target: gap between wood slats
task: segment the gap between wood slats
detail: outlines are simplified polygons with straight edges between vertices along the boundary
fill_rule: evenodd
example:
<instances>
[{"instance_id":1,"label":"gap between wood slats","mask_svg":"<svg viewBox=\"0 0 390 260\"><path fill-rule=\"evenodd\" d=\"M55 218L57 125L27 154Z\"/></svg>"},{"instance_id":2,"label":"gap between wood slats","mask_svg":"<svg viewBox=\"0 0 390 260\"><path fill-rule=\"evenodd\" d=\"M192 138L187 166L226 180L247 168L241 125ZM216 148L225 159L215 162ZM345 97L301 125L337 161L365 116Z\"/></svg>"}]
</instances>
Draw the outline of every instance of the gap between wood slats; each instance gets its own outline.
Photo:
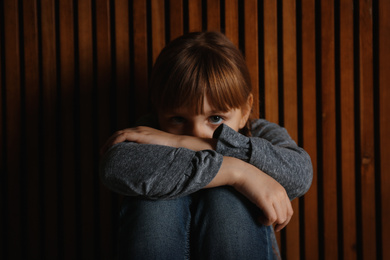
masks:
<instances>
[{"instance_id":1,"label":"gap between wood slats","mask_svg":"<svg viewBox=\"0 0 390 260\"><path fill-rule=\"evenodd\" d=\"M0 133L0 149L1 153L0 158L0 172L4 173L0 174L0 178L1 182L0 187L1 187L0 196L0 208L2 212L6 212L8 208L7 205L7 195L8 191L7 186L7 174L6 163L7 157L6 140L6 103L5 74L6 76L5 67L5 44L4 40L5 36L5 18L3 3L3 1L0 5L0 82L1 86L0 93L0 110L0 120L1 124ZM0 249L1 253L0 254L3 259L6 259L8 252L8 240L6 236L8 236L8 228L7 224L8 220L6 214L0 214L0 230L1 228L0 235Z\"/></svg>"}]
</instances>

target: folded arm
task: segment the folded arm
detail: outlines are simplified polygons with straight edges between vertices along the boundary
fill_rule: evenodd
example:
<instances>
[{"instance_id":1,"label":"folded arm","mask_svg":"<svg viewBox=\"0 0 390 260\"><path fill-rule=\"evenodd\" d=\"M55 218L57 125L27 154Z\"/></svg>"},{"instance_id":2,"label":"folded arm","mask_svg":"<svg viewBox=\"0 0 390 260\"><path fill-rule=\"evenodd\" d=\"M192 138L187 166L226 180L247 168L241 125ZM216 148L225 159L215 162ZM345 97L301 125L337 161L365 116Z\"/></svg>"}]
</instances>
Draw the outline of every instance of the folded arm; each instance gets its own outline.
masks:
<instances>
[{"instance_id":1,"label":"folded arm","mask_svg":"<svg viewBox=\"0 0 390 260\"><path fill-rule=\"evenodd\" d=\"M214 133L214 137L217 141L215 148L217 152L225 156L235 157L251 164L263 171L280 183L285 188L290 199L293 199L306 193L311 185L313 175L313 171L310 157L305 150L297 146L285 129L276 124L263 120L256 120L252 126L252 137L247 137L240 134L225 125L220 126Z\"/></svg>"}]
</instances>

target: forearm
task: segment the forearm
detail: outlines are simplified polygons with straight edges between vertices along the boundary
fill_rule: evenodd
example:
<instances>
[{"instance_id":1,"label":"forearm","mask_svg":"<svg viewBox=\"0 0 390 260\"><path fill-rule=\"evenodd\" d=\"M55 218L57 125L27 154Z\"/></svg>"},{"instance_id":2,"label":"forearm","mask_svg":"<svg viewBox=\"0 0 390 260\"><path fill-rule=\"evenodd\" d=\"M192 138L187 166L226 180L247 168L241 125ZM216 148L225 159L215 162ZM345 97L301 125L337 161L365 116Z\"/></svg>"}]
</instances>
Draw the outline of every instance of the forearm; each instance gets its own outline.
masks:
<instances>
[{"instance_id":1,"label":"forearm","mask_svg":"<svg viewBox=\"0 0 390 260\"><path fill-rule=\"evenodd\" d=\"M302 195L310 188L312 177L312 165L309 155L303 149L298 147L288 134L286 130L274 124L267 122L264 120L259 120L261 124L255 125L254 133L254 137L246 137L225 126L218 128L214 134L214 138L218 140L215 148L217 152L225 156L229 156L237 158L249 163L266 173L280 183L286 190L291 199Z\"/></svg>"},{"instance_id":2,"label":"forearm","mask_svg":"<svg viewBox=\"0 0 390 260\"><path fill-rule=\"evenodd\" d=\"M145 145L127 142L118 144L111 148L102 159L100 166L100 174L102 182L110 189L121 194L131 196L141 196L153 199L159 199L179 197L192 193L203 188L214 178L222 164L222 156L211 150L195 152L188 149L157 145Z\"/></svg>"},{"instance_id":3,"label":"forearm","mask_svg":"<svg viewBox=\"0 0 390 260\"><path fill-rule=\"evenodd\" d=\"M263 215L259 215L259 220L262 224L267 225L275 224L275 230L279 231L286 226L289 222L293 213L290 201L284 188L275 180L254 166L239 159L231 157L224 157L223 163L217 174L209 184L204 187L207 188L211 188L226 185L230 185L252 202L263 212Z\"/></svg>"},{"instance_id":4,"label":"forearm","mask_svg":"<svg viewBox=\"0 0 390 260\"><path fill-rule=\"evenodd\" d=\"M210 188L222 186L227 185L235 187L239 181L242 177L242 172L246 170L245 169L248 164L240 160L233 157L223 157L223 161L219 170L215 176L208 185L205 186L205 188Z\"/></svg>"}]
</instances>

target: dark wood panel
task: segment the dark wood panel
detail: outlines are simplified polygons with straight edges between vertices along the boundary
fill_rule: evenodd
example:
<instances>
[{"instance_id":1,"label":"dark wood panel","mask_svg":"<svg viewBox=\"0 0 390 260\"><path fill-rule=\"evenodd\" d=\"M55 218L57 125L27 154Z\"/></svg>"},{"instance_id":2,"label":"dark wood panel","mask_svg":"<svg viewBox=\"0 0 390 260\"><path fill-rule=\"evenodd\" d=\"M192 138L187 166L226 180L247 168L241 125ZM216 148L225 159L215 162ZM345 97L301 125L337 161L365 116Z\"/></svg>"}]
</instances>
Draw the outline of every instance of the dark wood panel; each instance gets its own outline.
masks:
<instances>
[{"instance_id":1,"label":"dark wood panel","mask_svg":"<svg viewBox=\"0 0 390 260\"><path fill-rule=\"evenodd\" d=\"M132 38L130 26L130 20L132 17L129 13L129 1L125 0L115 1L114 11L115 9L115 64L113 64L115 69L116 101L116 112L117 120L116 125L117 129L123 129L129 127L130 113L131 113L129 103L130 103L131 83L131 70L130 61L133 57L130 56L130 38ZM162 20L162 26L158 29L163 31L164 27L164 24ZM155 15L152 15L153 22Z\"/></svg>"},{"instance_id":2,"label":"dark wood panel","mask_svg":"<svg viewBox=\"0 0 390 260\"><path fill-rule=\"evenodd\" d=\"M116 221L120 199L100 183L98 172L99 147L113 131L126 127L147 110L148 77L152 64L167 41L180 35L185 31L216 30L225 32L235 45L243 48L252 78L255 99L254 116L265 115L259 108L264 106L266 118L284 125L294 139L311 154L315 174L311 189L302 199L293 201L294 216L287 228L278 237L285 259L374 259L388 259L390 254L387 235L390 227L387 221L390 213L386 204L389 199L388 157L389 151L388 84L389 66L389 4L383 2L345 0L339 1L251 1L224 0L106 1L102 0L70 1L5 1L1 2L0 75L1 89L0 136L2 177L1 208L7 214L1 214L1 257L6 258L79 258L110 259L114 253Z\"/></svg>"},{"instance_id":3,"label":"dark wood panel","mask_svg":"<svg viewBox=\"0 0 390 260\"><path fill-rule=\"evenodd\" d=\"M248 67L252 82L252 92L254 97L253 116L255 117L259 117L259 80L258 76L259 70L259 62L258 57L259 53L258 46L258 6L256 1L246 1L244 4L244 10L245 16L244 20L245 40L245 57Z\"/></svg>"},{"instance_id":4,"label":"dark wood panel","mask_svg":"<svg viewBox=\"0 0 390 260\"><path fill-rule=\"evenodd\" d=\"M146 113L147 109L147 105L145 101L147 98L147 85L148 71L147 48L147 32L146 15L147 11L146 6L146 2L141 0L133 1L133 13L134 47L134 85L136 101L135 109L136 107L135 115L137 118Z\"/></svg>"},{"instance_id":5,"label":"dark wood panel","mask_svg":"<svg viewBox=\"0 0 390 260\"><path fill-rule=\"evenodd\" d=\"M26 234L27 240L26 251L26 255L31 255L37 258L42 258L41 251L42 243L41 239L37 239L37 234L40 234L41 226L41 206L40 189L41 185L40 181L41 167L40 161L42 156L40 153L42 145L39 140L40 134L40 118L39 111L40 89L39 66L38 42L37 6L36 1L23 1L23 8L24 66L25 70L24 74L25 96L25 104L24 111L26 120L25 125L26 130L25 135L26 144L25 148L26 158L26 169L29 169L26 173L26 179L27 187L26 194L27 206L26 213L28 217Z\"/></svg>"},{"instance_id":6,"label":"dark wood panel","mask_svg":"<svg viewBox=\"0 0 390 260\"><path fill-rule=\"evenodd\" d=\"M360 178L360 186L361 192L360 196L361 206L361 225L362 231L361 235L362 255L364 259L375 259L377 255L376 248L376 227L375 194L375 161L374 138L374 110L373 62L373 38L372 1L365 1L361 0L359 3L359 53L360 57L359 64L360 69L359 73L360 97L360 152L359 156Z\"/></svg>"},{"instance_id":7,"label":"dark wood panel","mask_svg":"<svg viewBox=\"0 0 390 260\"><path fill-rule=\"evenodd\" d=\"M44 166L43 173L44 202L43 202L45 226L41 228L45 235L43 243L44 245L44 257L50 259L59 258L59 225L58 220L60 216L58 214L59 201L58 194L58 187L59 183L57 166L58 158L57 142L58 138L57 128L59 117L58 119L57 78L57 56L55 14L55 6L53 1L45 0L40 2L40 23L41 31L42 65L42 89L43 93L42 97L43 115L43 135L44 139L43 162Z\"/></svg>"},{"instance_id":8,"label":"dark wood panel","mask_svg":"<svg viewBox=\"0 0 390 260\"><path fill-rule=\"evenodd\" d=\"M193 1L188 1L188 5L189 27L189 32L193 32L202 31L202 0L191 0Z\"/></svg>"},{"instance_id":9,"label":"dark wood panel","mask_svg":"<svg viewBox=\"0 0 390 260\"><path fill-rule=\"evenodd\" d=\"M22 201L21 181L21 138L21 90L20 69L19 28L19 19L18 6L15 1L4 1L4 34L5 62L4 67L5 75L5 121L5 132L6 136L5 145L7 150L6 161L5 160L6 167L7 193L6 202L7 210L1 214L6 214L5 218L7 222L6 233L9 238L6 243L8 248L6 250L10 258L22 258L22 244L23 234L21 218L22 214L20 206Z\"/></svg>"},{"instance_id":10,"label":"dark wood panel","mask_svg":"<svg viewBox=\"0 0 390 260\"><path fill-rule=\"evenodd\" d=\"M152 41L153 63L154 63L157 57L165 45L166 41L165 36L165 18L164 1L155 0L151 2L152 24Z\"/></svg>"},{"instance_id":11,"label":"dark wood panel","mask_svg":"<svg viewBox=\"0 0 390 260\"><path fill-rule=\"evenodd\" d=\"M390 130L390 87L390 19L389 15L390 9L390 2L386 1L381 1L379 4L379 87L379 96L380 108L379 112L380 116L380 158L381 176L380 180L381 186L381 216L380 216L382 228L381 233L382 259L390 259L390 248L386 245L390 245L390 236L388 236L390 229L390 222L388 221L390 214L390 207L387 205L390 200L390 140L389 136Z\"/></svg>"},{"instance_id":12,"label":"dark wood panel","mask_svg":"<svg viewBox=\"0 0 390 260\"><path fill-rule=\"evenodd\" d=\"M96 167L94 161L94 155L99 147L96 143L96 132L94 120L96 112L95 111L94 100L95 92L93 85L95 81L93 76L94 72L93 44L92 13L92 5L91 1L78 1L78 64L78 108L79 106L78 121L79 127L76 141L80 143L79 150L79 169L78 173L79 191L81 195L79 207L80 206L79 219L76 223L80 229L81 237L77 238L78 244L77 244L81 251L81 258L86 259L91 258L98 259L97 252L95 248L99 247L98 235L100 226L95 216L98 214L97 203L98 198L96 185L98 182L95 171Z\"/></svg>"},{"instance_id":13,"label":"dark wood panel","mask_svg":"<svg viewBox=\"0 0 390 260\"><path fill-rule=\"evenodd\" d=\"M7 131L4 130L6 121L5 112L5 103L6 99L5 92L5 80L3 71L4 67L3 61L4 55L3 50L4 44L3 40L0 40L0 110L0 120L1 124L0 131L0 172L4 173L6 172L5 163L7 151L5 144L5 138L6 140L5 132ZM4 214L0 214L0 235L0 245L1 257L6 258L7 252L7 238L8 234L6 228L7 222L7 218ZM0 192L0 207L3 211L7 208L6 199L7 189L7 185L6 174L0 174L0 180L1 184L0 185L2 192ZM1 38L4 38L4 20L0 18L0 34ZM0 5L0 17L4 17L4 11L3 5Z\"/></svg>"},{"instance_id":14,"label":"dark wood panel","mask_svg":"<svg viewBox=\"0 0 390 260\"><path fill-rule=\"evenodd\" d=\"M297 69L296 20L296 6L294 1L284 1L281 6L283 15L282 18L283 48L283 102L284 108L283 117L284 126L288 131L291 137L299 144L298 135L298 108ZM300 259L300 227L299 218L300 220L299 200L297 199L292 202L294 214L290 222L286 228L286 241L289 242L285 244L286 259ZM278 22L281 20L279 17Z\"/></svg>"},{"instance_id":15,"label":"dark wood panel","mask_svg":"<svg viewBox=\"0 0 390 260\"><path fill-rule=\"evenodd\" d=\"M75 111L75 65L74 26L74 14L73 1L60 1L58 8L59 29L60 51L59 57L60 75L60 84L59 82L60 92L60 114L59 133L61 141L59 154L60 154L59 162L60 184L60 188L62 199L60 203L61 207L60 211L62 223L59 223L61 230L62 237L60 238L62 242L60 253L66 259L76 258L76 216L76 209L75 204L76 200L75 183L75 159L74 155L75 147L74 119Z\"/></svg>"},{"instance_id":16,"label":"dark wood panel","mask_svg":"<svg viewBox=\"0 0 390 260\"><path fill-rule=\"evenodd\" d=\"M304 216L302 225L304 225L304 255L305 259L319 259L319 242L318 203L317 205L318 198L317 155L318 157L317 146L317 120L316 109L317 105L316 74L316 45L315 10L315 2L308 0L302 0L300 14L301 12L301 42L302 46L300 46L302 52L301 63L302 91L302 144L304 149L308 152L311 157L314 173L312 185L309 191L304 198Z\"/></svg>"},{"instance_id":17,"label":"dark wood panel","mask_svg":"<svg viewBox=\"0 0 390 260\"><path fill-rule=\"evenodd\" d=\"M220 17L221 13L220 6L220 0L207 0L207 30L212 31L220 31L221 29L221 21Z\"/></svg>"},{"instance_id":18,"label":"dark wood panel","mask_svg":"<svg viewBox=\"0 0 390 260\"><path fill-rule=\"evenodd\" d=\"M264 10L263 14L264 18L264 23L263 27L264 33L264 86L265 112L265 118L270 121L275 123L279 123L279 95L278 88L279 84L278 79L278 57L277 18L277 1L270 0L266 0L263 2L264 6Z\"/></svg>"},{"instance_id":19,"label":"dark wood panel","mask_svg":"<svg viewBox=\"0 0 390 260\"><path fill-rule=\"evenodd\" d=\"M342 250L344 259L357 259L356 245L357 241L356 236L356 182L355 178L356 166L355 159L356 154L355 139L355 131L353 126L355 125L355 112L354 88L355 84L354 77L354 49L353 34L354 30L353 19L353 0L344 0L340 2L339 37L340 41L339 46L339 77L340 83L339 89L340 115L339 115L341 150L339 159L341 166L340 168L341 172L341 188L342 194L338 194L342 197L342 232Z\"/></svg>"},{"instance_id":20,"label":"dark wood panel","mask_svg":"<svg viewBox=\"0 0 390 260\"><path fill-rule=\"evenodd\" d=\"M183 17L183 1L181 0L169 0L170 8L169 12L170 16L170 39L168 40L172 40L183 34L184 30Z\"/></svg>"},{"instance_id":21,"label":"dark wood panel","mask_svg":"<svg viewBox=\"0 0 390 260\"><path fill-rule=\"evenodd\" d=\"M111 124L112 126L112 105L111 100L113 99L112 78L112 62L111 41L110 6L105 0L99 0L95 2L95 6L96 46L96 83L97 99L98 141L99 146L102 146L106 140L112 133ZM100 243L97 252L98 257L101 259L105 259L110 258L114 249L113 240L107 241L106 237L114 237L112 214L106 214L112 211L112 195L105 186L104 186L99 182L99 234Z\"/></svg>"},{"instance_id":22,"label":"dark wood panel","mask_svg":"<svg viewBox=\"0 0 390 260\"><path fill-rule=\"evenodd\" d=\"M225 0L225 9L220 11L225 13L225 35L234 43L236 47L239 47L239 24L238 11L239 9L238 4L238 0Z\"/></svg>"},{"instance_id":23,"label":"dark wood panel","mask_svg":"<svg viewBox=\"0 0 390 260\"><path fill-rule=\"evenodd\" d=\"M335 83L335 48L334 44L335 40L334 35L334 5L333 1L322 1L321 4L321 91L321 115L322 147L322 169L321 174L323 205L321 205L323 215L322 219L324 223L320 223L323 227L324 253L326 259L337 259L338 255L338 227L337 212L338 208L337 191L337 185L336 130L336 122Z\"/></svg>"}]
</instances>

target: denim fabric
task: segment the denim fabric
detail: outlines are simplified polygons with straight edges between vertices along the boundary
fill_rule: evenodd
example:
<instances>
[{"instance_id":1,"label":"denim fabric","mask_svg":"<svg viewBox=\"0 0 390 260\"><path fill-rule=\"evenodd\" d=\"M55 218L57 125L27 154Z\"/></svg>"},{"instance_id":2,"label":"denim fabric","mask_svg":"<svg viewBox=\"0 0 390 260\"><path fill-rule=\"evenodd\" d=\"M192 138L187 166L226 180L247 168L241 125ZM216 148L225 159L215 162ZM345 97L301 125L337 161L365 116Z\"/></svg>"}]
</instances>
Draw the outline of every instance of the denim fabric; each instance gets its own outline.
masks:
<instances>
[{"instance_id":1,"label":"denim fabric","mask_svg":"<svg viewBox=\"0 0 390 260\"><path fill-rule=\"evenodd\" d=\"M272 235L272 227L267 227L258 223L257 219L260 213L258 209L243 196L230 187L220 187L211 189L202 190L191 195L170 200L150 200L131 197L125 198L120 217L120 223L118 242L118 259L125 259L226 259L274 259Z\"/></svg>"}]
</instances>

